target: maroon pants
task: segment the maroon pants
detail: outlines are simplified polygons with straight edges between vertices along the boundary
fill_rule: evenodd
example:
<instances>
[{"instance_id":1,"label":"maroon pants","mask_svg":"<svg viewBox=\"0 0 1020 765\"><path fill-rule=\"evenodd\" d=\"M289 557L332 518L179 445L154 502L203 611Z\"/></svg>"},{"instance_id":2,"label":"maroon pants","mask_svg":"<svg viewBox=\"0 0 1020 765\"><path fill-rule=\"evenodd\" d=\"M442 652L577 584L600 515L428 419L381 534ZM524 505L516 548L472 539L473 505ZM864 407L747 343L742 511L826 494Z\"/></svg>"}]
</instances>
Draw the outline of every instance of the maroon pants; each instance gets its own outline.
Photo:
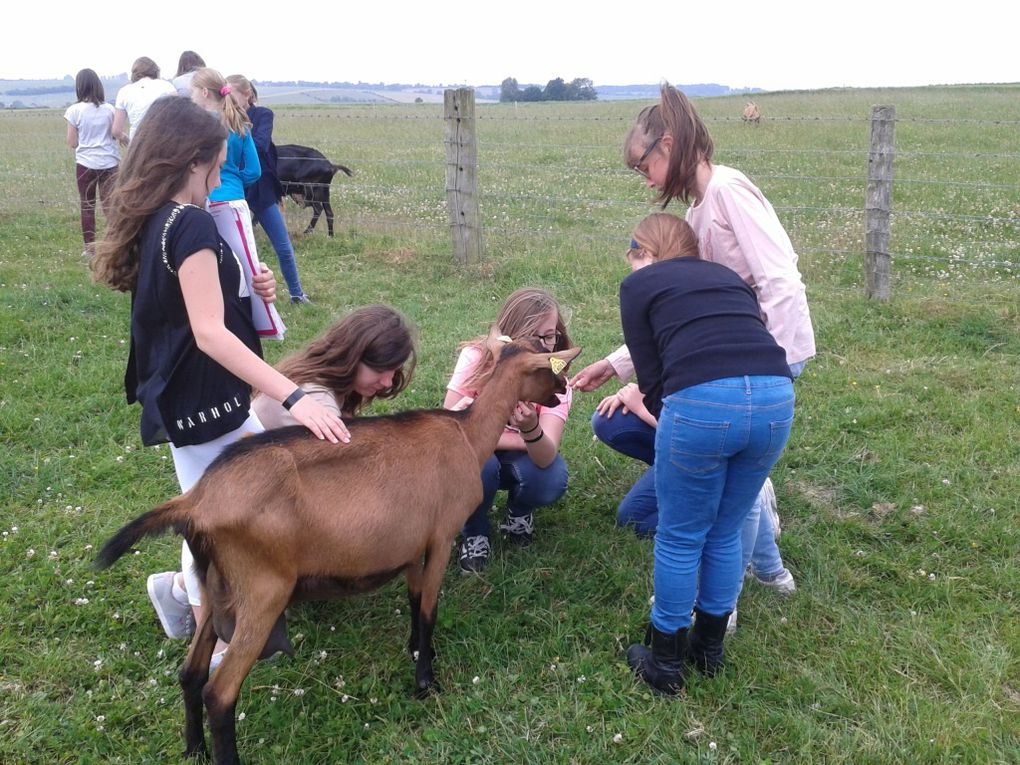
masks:
<instances>
[{"instance_id":1,"label":"maroon pants","mask_svg":"<svg viewBox=\"0 0 1020 765\"><path fill-rule=\"evenodd\" d=\"M94 170L76 163L76 178L80 199L81 229L86 246L92 245L95 241L96 221L96 198L98 190L104 213L108 216L109 195L116 172L116 167L108 169Z\"/></svg>"}]
</instances>

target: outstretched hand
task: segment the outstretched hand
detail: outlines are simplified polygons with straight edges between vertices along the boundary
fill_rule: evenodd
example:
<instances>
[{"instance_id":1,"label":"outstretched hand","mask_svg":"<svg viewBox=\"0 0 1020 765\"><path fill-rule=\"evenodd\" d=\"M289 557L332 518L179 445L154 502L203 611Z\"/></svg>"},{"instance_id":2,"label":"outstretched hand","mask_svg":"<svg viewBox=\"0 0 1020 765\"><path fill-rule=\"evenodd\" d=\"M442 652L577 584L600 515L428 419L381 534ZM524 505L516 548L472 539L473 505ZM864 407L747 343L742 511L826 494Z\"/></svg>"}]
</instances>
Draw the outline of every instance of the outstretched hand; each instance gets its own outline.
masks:
<instances>
[{"instance_id":1,"label":"outstretched hand","mask_svg":"<svg viewBox=\"0 0 1020 765\"><path fill-rule=\"evenodd\" d=\"M290 408L290 413L298 422L306 427L319 438L328 440L334 443L350 443L350 433L343 421L332 411L324 407L313 398L309 396L303 396Z\"/></svg>"},{"instance_id":2,"label":"outstretched hand","mask_svg":"<svg viewBox=\"0 0 1020 765\"><path fill-rule=\"evenodd\" d=\"M602 359L584 368L570 379L569 383L572 388L587 392L597 389L615 375L615 370L607 359Z\"/></svg>"}]
</instances>

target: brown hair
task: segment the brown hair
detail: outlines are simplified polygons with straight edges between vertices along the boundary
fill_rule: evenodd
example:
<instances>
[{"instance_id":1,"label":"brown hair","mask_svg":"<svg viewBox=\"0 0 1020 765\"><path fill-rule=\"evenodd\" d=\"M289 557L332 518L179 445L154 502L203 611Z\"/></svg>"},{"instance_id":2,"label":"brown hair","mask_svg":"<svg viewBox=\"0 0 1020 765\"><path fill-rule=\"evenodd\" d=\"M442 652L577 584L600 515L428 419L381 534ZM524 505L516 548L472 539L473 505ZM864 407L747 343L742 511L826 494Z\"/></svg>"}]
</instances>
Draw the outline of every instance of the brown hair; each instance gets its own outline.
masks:
<instances>
[{"instance_id":1,"label":"brown hair","mask_svg":"<svg viewBox=\"0 0 1020 765\"><path fill-rule=\"evenodd\" d=\"M245 135L251 124L245 110L229 94L230 87L226 79L216 70L209 68L202 68L195 71L191 84L192 88L206 89L219 108L222 122L230 132L241 135Z\"/></svg>"},{"instance_id":2,"label":"brown hair","mask_svg":"<svg viewBox=\"0 0 1020 765\"><path fill-rule=\"evenodd\" d=\"M78 102L87 102L92 103L96 106L102 105L105 100L105 92L101 80L94 70L87 68L79 71L75 77L76 98Z\"/></svg>"},{"instance_id":3,"label":"brown hair","mask_svg":"<svg viewBox=\"0 0 1020 765\"><path fill-rule=\"evenodd\" d=\"M687 222L674 215L667 213L653 213L642 220L634 230L633 237L643 251L660 261L681 257L699 257L699 244L696 233Z\"/></svg>"},{"instance_id":4,"label":"brown hair","mask_svg":"<svg viewBox=\"0 0 1020 765\"><path fill-rule=\"evenodd\" d=\"M178 67L175 77L191 72L206 66L204 59L197 53L191 50L187 50L182 52L179 58Z\"/></svg>"},{"instance_id":5,"label":"brown hair","mask_svg":"<svg viewBox=\"0 0 1020 765\"><path fill-rule=\"evenodd\" d=\"M571 341L567 332L561 308L553 296L542 288L522 288L515 291L506 299L501 308L496 321L497 332L516 340L534 338L539 324L550 313L555 311L557 339L553 350L557 351L571 348ZM465 387L480 391L494 370L496 357L487 342L488 334L464 343L459 347L474 346L483 352L473 373L465 382ZM548 349L541 347L543 353Z\"/></svg>"},{"instance_id":6,"label":"brown hair","mask_svg":"<svg viewBox=\"0 0 1020 765\"><path fill-rule=\"evenodd\" d=\"M707 129L691 103L682 92L664 82L661 87L661 99L659 104L647 107L641 111L626 137L624 144L624 159L628 167L634 168L638 159L652 143L668 134L672 140L665 183L659 191L658 199L664 209L673 198L678 197L688 204L696 190L696 173L699 162L713 160L714 146Z\"/></svg>"},{"instance_id":7,"label":"brown hair","mask_svg":"<svg viewBox=\"0 0 1020 765\"><path fill-rule=\"evenodd\" d=\"M140 256L140 238L146 221L188 183L188 174L195 164L215 163L226 139L226 132L221 123L189 99L165 96L155 101L140 124L119 167L111 200L111 210L104 238L97 243L97 253L91 262L94 281L121 291L132 291L136 285Z\"/></svg>"},{"instance_id":8,"label":"brown hair","mask_svg":"<svg viewBox=\"0 0 1020 765\"><path fill-rule=\"evenodd\" d=\"M355 415L375 398L393 398L406 388L412 379L416 363L416 354L412 330L402 315L391 307L379 304L355 309L337 322L322 335L302 350L282 360L277 366L278 371L296 383L314 383L331 389L344 415ZM377 372L395 371L392 386L373 397L365 399L353 389L360 362Z\"/></svg>"},{"instance_id":9,"label":"brown hair","mask_svg":"<svg viewBox=\"0 0 1020 765\"><path fill-rule=\"evenodd\" d=\"M142 56L134 61L131 70L131 82L133 83L145 78L159 79L160 74L160 70L157 64L150 58Z\"/></svg>"}]
</instances>

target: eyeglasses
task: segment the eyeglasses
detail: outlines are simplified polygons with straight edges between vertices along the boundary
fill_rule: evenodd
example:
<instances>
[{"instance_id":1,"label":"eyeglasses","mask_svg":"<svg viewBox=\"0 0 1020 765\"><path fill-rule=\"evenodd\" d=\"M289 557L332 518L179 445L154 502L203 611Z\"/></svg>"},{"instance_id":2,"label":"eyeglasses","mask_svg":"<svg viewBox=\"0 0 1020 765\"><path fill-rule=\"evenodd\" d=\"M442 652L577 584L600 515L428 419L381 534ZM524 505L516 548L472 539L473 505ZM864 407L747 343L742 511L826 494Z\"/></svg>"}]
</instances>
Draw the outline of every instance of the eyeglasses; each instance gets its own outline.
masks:
<instances>
[{"instance_id":1,"label":"eyeglasses","mask_svg":"<svg viewBox=\"0 0 1020 765\"><path fill-rule=\"evenodd\" d=\"M631 168L643 177L648 178L647 170L642 170L641 166L660 142L663 136L659 135L646 149L635 164Z\"/></svg>"},{"instance_id":2,"label":"eyeglasses","mask_svg":"<svg viewBox=\"0 0 1020 765\"><path fill-rule=\"evenodd\" d=\"M547 345L551 344L555 345L562 336L562 333L558 331L554 331L543 335L534 335L534 337Z\"/></svg>"}]
</instances>

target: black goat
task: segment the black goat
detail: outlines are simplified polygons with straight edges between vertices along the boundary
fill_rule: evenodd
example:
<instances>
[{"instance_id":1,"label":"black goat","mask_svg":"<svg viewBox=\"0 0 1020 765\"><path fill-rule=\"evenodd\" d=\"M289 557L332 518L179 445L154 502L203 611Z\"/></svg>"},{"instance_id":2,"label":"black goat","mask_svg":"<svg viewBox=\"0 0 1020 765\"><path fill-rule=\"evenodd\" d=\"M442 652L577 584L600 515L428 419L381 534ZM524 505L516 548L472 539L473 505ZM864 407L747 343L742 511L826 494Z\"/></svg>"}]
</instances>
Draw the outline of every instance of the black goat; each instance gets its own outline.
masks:
<instances>
[{"instance_id":1,"label":"black goat","mask_svg":"<svg viewBox=\"0 0 1020 765\"><path fill-rule=\"evenodd\" d=\"M278 145L277 174L285 195L289 195L294 201L303 207L313 207L313 215L304 233L310 233L314 229L321 214L325 212L329 237L334 237L334 214L330 202L330 191L332 178L338 170L352 177L352 171L346 166L332 163L320 152L312 148L298 145Z\"/></svg>"}]
</instances>

